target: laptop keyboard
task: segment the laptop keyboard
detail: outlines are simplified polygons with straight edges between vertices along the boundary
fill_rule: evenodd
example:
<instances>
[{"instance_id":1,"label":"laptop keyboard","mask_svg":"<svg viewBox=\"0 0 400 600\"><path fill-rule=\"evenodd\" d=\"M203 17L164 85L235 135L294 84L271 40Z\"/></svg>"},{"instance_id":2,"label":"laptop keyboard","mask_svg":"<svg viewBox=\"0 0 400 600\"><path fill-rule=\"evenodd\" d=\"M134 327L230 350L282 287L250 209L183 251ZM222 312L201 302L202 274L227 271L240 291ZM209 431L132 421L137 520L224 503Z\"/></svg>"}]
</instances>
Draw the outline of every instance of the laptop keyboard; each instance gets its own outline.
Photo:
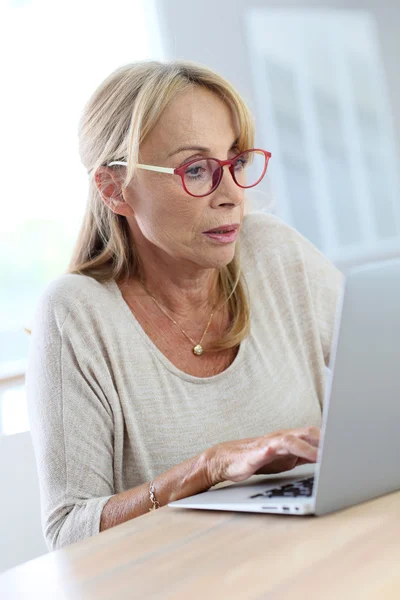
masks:
<instances>
[{"instance_id":1,"label":"laptop keyboard","mask_svg":"<svg viewBox=\"0 0 400 600\"><path fill-rule=\"evenodd\" d=\"M261 498L284 497L295 497L299 496L306 497L310 497L312 494L314 480L314 476L313 476L303 479L271 489L269 489L262 493L258 493L254 495L250 496L250 498Z\"/></svg>"}]
</instances>

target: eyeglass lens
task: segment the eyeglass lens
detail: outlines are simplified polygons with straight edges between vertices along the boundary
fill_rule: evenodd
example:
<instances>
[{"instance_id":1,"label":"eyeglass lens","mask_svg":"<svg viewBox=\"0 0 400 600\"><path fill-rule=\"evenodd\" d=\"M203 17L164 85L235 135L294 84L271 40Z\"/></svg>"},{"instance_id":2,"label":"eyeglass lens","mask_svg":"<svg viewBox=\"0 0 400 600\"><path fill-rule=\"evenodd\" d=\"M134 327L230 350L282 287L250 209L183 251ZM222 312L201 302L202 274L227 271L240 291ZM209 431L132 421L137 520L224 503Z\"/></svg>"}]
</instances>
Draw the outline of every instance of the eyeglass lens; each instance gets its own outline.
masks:
<instances>
[{"instance_id":1,"label":"eyeglass lens","mask_svg":"<svg viewBox=\"0 0 400 600\"><path fill-rule=\"evenodd\" d=\"M186 188L191 194L200 196L209 193L215 189L219 183L222 175L222 169L217 161L213 159L201 159L189 165L185 171L184 176L184 180ZM258 183L262 178L265 172L266 160L264 153L257 151L249 151L239 155L236 159L232 174L236 183L242 187L251 187Z\"/></svg>"}]
</instances>

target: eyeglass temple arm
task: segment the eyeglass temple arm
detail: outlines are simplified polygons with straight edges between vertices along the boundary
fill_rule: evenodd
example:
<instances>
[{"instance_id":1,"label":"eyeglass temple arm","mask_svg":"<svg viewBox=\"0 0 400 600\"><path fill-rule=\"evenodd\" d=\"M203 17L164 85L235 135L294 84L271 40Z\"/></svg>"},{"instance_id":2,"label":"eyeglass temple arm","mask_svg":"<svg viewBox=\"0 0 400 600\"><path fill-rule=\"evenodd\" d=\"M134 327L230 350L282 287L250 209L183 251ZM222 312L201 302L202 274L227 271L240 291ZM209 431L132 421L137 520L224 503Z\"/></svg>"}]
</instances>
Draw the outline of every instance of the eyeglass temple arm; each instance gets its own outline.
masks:
<instances>
[{"instance_id":1,"label":"eyeglass temple arm","mask_svg":"<svg viewBox=\"0 0 400 600\"><path fill-rule=\"evenodd\" d=\"M147 170L166 173L173 174L174 174L174 170L173 168L161 167L149 165L136 164L135 167L140 168ZM119 165L123 166L127 166L127 162L125 161L113 161L110 163L108 163L108 166Z\"/></svg>"}]
</instances>

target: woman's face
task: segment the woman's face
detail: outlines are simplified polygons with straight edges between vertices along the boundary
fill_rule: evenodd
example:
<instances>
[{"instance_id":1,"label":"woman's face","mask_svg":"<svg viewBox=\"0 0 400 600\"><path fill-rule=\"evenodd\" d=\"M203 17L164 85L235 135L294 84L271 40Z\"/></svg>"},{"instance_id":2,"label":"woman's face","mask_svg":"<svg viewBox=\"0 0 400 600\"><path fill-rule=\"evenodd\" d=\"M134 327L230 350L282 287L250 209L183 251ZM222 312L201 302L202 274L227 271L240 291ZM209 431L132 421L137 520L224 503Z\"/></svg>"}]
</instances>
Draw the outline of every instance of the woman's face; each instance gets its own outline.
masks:
<instances>
[{"instance_id":1,"label":"woman's face","mask_svg":"<svg viewBox=\"0 0 400 600\"><path fill-rule=\"evenodd\" d=\"M234 257L236 241L223 243L207 236L204 232L226 225L237 225L241 228L244 204L244 191L234 183L228 167L224 167L224 172L221 183L213 193L204 197L192 197L183 188L181 178L175 175L136 169L132 180L123 195L130 208L127 216L141 259L146 259L146 254L153 257L163 253L181 262L190 262L202 268L220 268L228 264ZM231 111L227 105L213 93L196 85L178 96L163 113L158 123L142 144L140 150L139 163L144 164L175 168L195 158L213 157L223 160L234 157L239 151L235 145L238 133Z\"/></svg>"}]
</instances>

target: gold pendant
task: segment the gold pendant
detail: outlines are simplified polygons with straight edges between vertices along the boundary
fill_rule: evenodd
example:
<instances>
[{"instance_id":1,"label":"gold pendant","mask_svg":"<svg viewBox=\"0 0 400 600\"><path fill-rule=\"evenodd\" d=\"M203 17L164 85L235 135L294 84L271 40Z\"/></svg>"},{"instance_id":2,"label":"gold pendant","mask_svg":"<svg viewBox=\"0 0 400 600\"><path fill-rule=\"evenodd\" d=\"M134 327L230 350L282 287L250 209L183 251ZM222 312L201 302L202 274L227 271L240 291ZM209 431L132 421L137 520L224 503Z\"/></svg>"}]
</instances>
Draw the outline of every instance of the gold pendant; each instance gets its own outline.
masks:
<instances>
[{"instance_id":1,"label":"gold pendant","mask_svg":"<svg viewBox=\"0 0 400 600\"><path fill-rule=\"evenodd\" d=\"M199 344L193 348L193 353L198 356L202 355L204 351L202 346Z\"/></svg>"}]
</instances>

